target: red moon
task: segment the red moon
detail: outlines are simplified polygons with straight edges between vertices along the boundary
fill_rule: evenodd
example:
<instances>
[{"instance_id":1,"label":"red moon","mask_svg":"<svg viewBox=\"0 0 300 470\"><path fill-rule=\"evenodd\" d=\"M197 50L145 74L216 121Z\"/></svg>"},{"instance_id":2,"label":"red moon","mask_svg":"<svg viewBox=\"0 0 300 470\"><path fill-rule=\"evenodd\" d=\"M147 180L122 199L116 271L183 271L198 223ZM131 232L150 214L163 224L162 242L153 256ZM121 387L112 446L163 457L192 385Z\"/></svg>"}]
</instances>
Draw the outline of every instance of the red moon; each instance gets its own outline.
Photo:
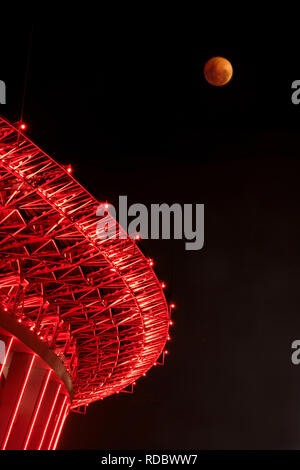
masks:
<instances>
[{"instance_id":1,"label":"red moon","mask_svg":"<svg viewBox=\"0 0 300 470\"><path fill-rule=\"evenodd\" d=\"M204 74L205 78L209 84L220 87L226 85L231 80L233 73L233 69L231 63L225 58L217 56L218 57L213 57L207 61L204 67Z\"/></svg>"}]
</instances>

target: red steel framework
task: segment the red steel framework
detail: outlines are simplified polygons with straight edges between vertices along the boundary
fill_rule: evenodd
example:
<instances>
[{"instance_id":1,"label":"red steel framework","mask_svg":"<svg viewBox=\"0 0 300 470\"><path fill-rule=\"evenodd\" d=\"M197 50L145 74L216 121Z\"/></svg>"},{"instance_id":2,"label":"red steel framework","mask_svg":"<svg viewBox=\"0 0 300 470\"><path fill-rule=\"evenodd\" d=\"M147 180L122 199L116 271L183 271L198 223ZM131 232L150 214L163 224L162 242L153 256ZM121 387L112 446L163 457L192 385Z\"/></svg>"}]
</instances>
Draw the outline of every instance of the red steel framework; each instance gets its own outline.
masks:
<instances>
[{"instance_id":1,"label":"red steel framework","mask_svg":"<svg viewBox=\"0 0 300 470\"><path fill-rule=\"evenodd\" d=\"M6 355L0 369L0 449L55 449L68 411L84 408L89 404L131 386L166 354L165 347L171 322L170 313L161 285L152 268L153 263L144 256L134 240L117 225L117 233L123 233L123 238L109 236L115 233L115 220L108 214L101 225L96 214L99 203L72 177L70 168L60 165L42 151L9 122L0 117L0 339L6 343Z\"/></svg>"}]
</instances>

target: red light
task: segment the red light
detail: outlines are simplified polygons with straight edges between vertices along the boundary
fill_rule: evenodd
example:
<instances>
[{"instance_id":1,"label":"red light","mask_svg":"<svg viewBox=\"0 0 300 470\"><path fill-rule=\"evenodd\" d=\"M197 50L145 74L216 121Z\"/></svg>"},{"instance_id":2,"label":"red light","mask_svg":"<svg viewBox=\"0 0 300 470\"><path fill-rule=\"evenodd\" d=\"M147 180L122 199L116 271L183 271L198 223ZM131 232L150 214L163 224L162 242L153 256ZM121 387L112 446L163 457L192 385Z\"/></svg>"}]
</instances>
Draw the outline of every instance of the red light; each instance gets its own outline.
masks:
<instances>
[{"instance_id":1,"label":"red light","mask_svg":"<svg viewBox=\"0 0 300 470\"><path fill-rule=\"evenodd\" d=\"M26 130L27 129L27 125L25 123L21 123L19 127L21 130Z\"/></svg>"},{"instance_id":2,"label":"red light","mask_svg":"<svg viewBox=\"0 0 300 470\"><path fill-rule=\"evenodd\" d=\"M32 357L27 374L24 381L18 401L15 408L14 413L11 419L9 428L6 435L5 441L3 445L2 450L5 450L7 443L11 433L12 428L14 424L23 396L26 387L31 371L33 364L34 361L36 356L35 357L35 353Z\"/></svg>"},{"instance_id":3,"label":"red light","mask_svg":"<svg viewBox=\"0 0 300 470\"><path fill-rule=\"evenodd\" d=\"M165 352L166 356L168 354L168 350L166 350Z\"/></svg>"},{"instance_id":4,"label":"red light","mask_svg":"<svg viewBox=\"0 0 300 470\"><path fill-rule=\"evenodd\" d=\"M173 302L171 305L170 303L170 308L173 309L175 308L175 304Z\"/></svg>"},{"instance_id":5,"label":"red light","mask_svg":"<svg viewBox=\"0 0 300 470\"><path fill-rule=\"evenodd\" d=\"M174 323L173 321L170 321L169 324L170 325L172 326Z\"/></svg>"},{"instance_id":6,"label":"red light","mask_svg":"<svg viewBox=\"0 0 300 470\"><path fill-rule=\"evenodd\" d=\"M41 449L49 424L50 421L56 404L61 387L61 384L60 384L57 389L54 401L52 405L52 407L45 427L44 430L40 443L38 449L39 450Z\"/></svg>"},{"instance_id":7,"label":"red light","mask_svg":"<svg viewBox=\"0 0 300 470\"><path fill-rule=\"evenodd\" d=\"M64 407L67 399L67 395L65 395L57 420L52 436L52 437L49 444L48 449L49 450L51 450L51 445L53 441L57 428L58 424L59 424Z\"/></svg>"},{"instance_id":8,"label":"red light","mask_svg":"<svg viewBox=\"0 0 300 470\"><path fill-rule=\"evenodd\" d=\"M58 442L59 438L61 434L64 423L68 414L69 406L71 405L67 405L63 418L61 422L60 428L57 435L56 440L53 447L53 450L57 450L56 449Z\"/></svg>"},{"instance_id":9,"label":"red light","mask_svg":"<svg viewBox=\"0 0 300 470\"><path fill-rule=\"evenodd\" d=\"M31 424L29 432L27 438L24 448L24 450L26 450L35 424L41 405L42 401L44 397L45 393L50 377L52 370L49 370L49 371L46 378L42 392L40 396L38 404L35 411L34 417Z\"/></svg>"},{"instance_id":10,"label":"red light","mask_svg":"<svg viewBox=\"0 0 300 470\"><path fill-rule=\"evenodd\" d=\"M7 186L0 211L2 231L8 234L18 233L18 244L11 243L7 257L6 245L0 246L0 258L3 262L0 271L2 275L0 284L7 298L11 297L18 283L24 295L16 297L13 310L9 302L2 302L2 312L8 304L8 311L17 322L39 338L41 342L55 353L70 344L74 361L72 358L71 378L76 378L76 390L71 408L81 406L110 395L128 386L128 379L142 375L151 365L154 357L160 358L165 346L170 321L174 313L164 295L169 285L157 278L152 267L159 266L150 258L152 253L145 256L140 250L138 240L144 241L142 232L137 228L130 234L118 224L115 237L112 231L114 218L110 213L113 204L101 198L101 214L108 213L108 218L101 221L102 239L96 231L98 202L73 178L77 169L75 163L70 164L71 156L62 164L58 164L27 139L27 132L21 131L22 118L13 127L0 117L0 159L7 161L2 170ZM54 447L66 412L68 399L60 409L64 397L61 390L48 425L47 420L56 390L53 378L45 418L40 419L44 408L42 401L40 409L27 444L28 434L15 441L22 447L39 446L45 425L47 426L41 448ZM26 425L30 431L43 384L42 377L38 392L26 417ZM19 273L11 260L18 259L20 246L28 246L26 258ZM85 339L73 350L73 338L64 325L69 325ZM27 201L23 208L24 216L16 219L13 215L24 195ZM62 240L57 248L47 242L45 233ZM130 333L124 330L125 344L123 349L119 330L130 321ZM66 299L69 303L60 321L57 309ZM39 182L24 190L24 182L27 178ZM55 336L52 331L52 315L58 318ZM26 389L20 408L23 413L23 404L30 394ZM22 429L17 416L12 430ZM49 294L44 298L44 282L49 288ZM91 370L101 369L103 373L90 374ZM31 380L32 372L27 387L35 384L35 378ZM56 270L63 279L62 283L55 275ZM105 330L105 346L100 341ZM102 346L106 348L107 354L101 355ZM29 120L27 130L31 131L32 124ZM7 447L14 441L11 434ZM116 372L110 374L112 363ZM38 288L36 288L35 276L38 276ZM11 411L7 417L8 425L11 417ZM19 387L18 392L13 402L18 401ZM59 359L65 360L61 352ZM5 424L4 434L9 427ZM57 249L62 255L57 257ZM156 366L162 361L157 359Z\"/></svg>"},{"instance_id":11,"label":"red light","mask_svg":"<svg viewBox=\"0 0 300 470\"><path fill-rule=\"evenodd\" d=\"M5 307L4 310L6 313L8 311L7 307Z\"/></svg>"}]
</instances>

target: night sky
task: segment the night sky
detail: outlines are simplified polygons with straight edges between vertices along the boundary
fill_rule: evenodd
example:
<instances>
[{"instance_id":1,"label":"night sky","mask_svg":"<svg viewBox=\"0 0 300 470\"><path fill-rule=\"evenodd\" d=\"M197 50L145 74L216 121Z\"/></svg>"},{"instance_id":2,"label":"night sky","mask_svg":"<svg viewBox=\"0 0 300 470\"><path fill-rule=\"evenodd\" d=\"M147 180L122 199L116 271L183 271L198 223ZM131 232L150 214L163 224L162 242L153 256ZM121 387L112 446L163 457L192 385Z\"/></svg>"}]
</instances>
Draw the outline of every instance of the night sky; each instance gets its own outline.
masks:
<instances>
[{"instance_id":1,"label":"night sky","mask_svg":"<svg viewBox=\"0 0 300 470\"><path fill-rule=\"evenodd\" d=\"M67 421L60 444L63 449L300 449L300 368L291 364L291 342L300 338L300 107L291 103L291 82L300 78L300 59L290 49L278 48L270 37L263 42L245 44L240 37L229 43L221 33L218 38L204 33L202 26L147 22L145 15L139 22L125 23L110 21L104 29L83 19L81 24L34 22L24 113L29 138L60 163L73 165L75 178L97 198L117 205L119 195L127 195L130 203L205 203L205 245L201 251L185 251L184 241L141 241L141 249L154 259L157 275L168 284L167 298L177 304L168 356L164 367L157 367L137 382L134 395L120 394L89 406L86 416L72 414ZM15 123L20 116L30 30L30 24L14 32L1 58L1 80L6 80L7 104L0 107L1 114ZM205 61L216 54L231 60L234 71L233 80L225 88L214 88L206 83L202 73Z\"/></svg>"}]
</instances>

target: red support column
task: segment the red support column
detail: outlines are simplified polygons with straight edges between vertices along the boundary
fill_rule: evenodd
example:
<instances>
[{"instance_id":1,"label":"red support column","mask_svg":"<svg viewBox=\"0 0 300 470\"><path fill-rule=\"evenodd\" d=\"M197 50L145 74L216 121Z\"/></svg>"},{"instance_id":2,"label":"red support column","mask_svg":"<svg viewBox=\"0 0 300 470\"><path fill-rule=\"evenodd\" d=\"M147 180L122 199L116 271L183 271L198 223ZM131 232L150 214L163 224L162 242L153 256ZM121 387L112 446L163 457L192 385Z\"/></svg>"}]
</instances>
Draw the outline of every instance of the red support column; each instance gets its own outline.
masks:
<instances>
[{"instance_id":1,"label":"red support column","mask_svg":"<svg viewBox=\"0 0 300 470\"><path fill-rule=\"evenodd\" d=\"M66 418L70 408L70 395L65 384L55 372L55 359L61 368L61 363L55 356L53 361L54 368L50 367L35 351L31 349L17 337L0 327L0 339L6 344L6 349L2 364L0 364L0 450L23 450L32 449L51 450L56 447Z\"/></svg>"},{"instance_id":2,"label":"red support column","mask_svg":"<svg viewBox=\"0 0 300 470\"><path fill-rule=\"evenodd\" d=\"M31 358L27 372L22 386L19 395L17 402L14 409L12 417L10 419L9 424L4 440L1 450L5 450L12 431L13 426L15 422L23 396L26 387L32 368L35 358L35 357L34 353L31 357Z\"/></svg>"},{"instance_id":3,"label":"red support column","mask_svg":"<svg viewBox=\"0 0 300 470\"><path fill-rule=\"evenodd\" d=\"M33 416L31 425L29 430L28 433L24 447L24 450L26 450L32 434L33 429L35 425L37 417L38 416L41 405L42 402L47 388L52 371L53 370L49 370L46 377L44 385L42 391L40 395L39 401L35 409L34 416Z\"/></svg>"}]
</instances>

